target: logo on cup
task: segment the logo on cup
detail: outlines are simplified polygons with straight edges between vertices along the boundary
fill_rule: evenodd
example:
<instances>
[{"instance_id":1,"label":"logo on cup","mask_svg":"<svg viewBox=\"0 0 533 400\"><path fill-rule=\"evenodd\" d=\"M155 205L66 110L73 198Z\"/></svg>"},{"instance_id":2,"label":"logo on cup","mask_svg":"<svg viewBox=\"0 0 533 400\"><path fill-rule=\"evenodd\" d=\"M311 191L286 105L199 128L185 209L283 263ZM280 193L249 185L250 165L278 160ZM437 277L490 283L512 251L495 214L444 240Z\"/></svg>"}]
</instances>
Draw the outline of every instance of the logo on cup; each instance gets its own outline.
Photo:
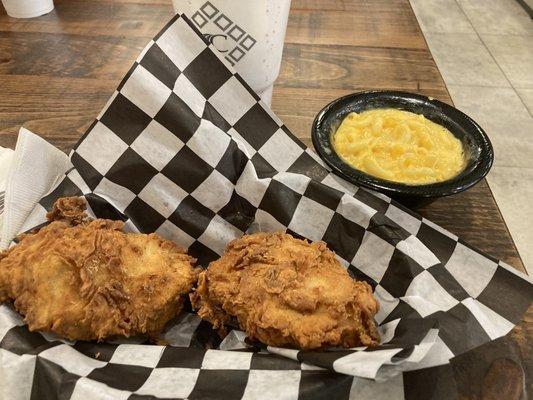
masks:
<instances>
[{"instance_id":1,"label":"logo on cup","mask_svg":"<svg viewBox=\"0 0 533 400\"><path fill-rule=\"evenodd\" d=\"M214 46L219 52L224 53L228 52L227 45L227 35L221 34L211 34L205 33L204 36L208 42Z\"/></svg>"},{"instance_id":2,"label":"logo on cup","mask_svg":"<svg viewBox=\"0 0 533 400\"><path fill-rule=\"evenodd\" d=\"M241 27L235 23L225 14L219 10L207 0L192 16L192 20L195 24L202 32L210 44L211 44L220 52L225 54L225 58L232 66L239 62L253 47L257 41ZM214 29L224 33L212 33Z\"/></svg>"}]
</instances>

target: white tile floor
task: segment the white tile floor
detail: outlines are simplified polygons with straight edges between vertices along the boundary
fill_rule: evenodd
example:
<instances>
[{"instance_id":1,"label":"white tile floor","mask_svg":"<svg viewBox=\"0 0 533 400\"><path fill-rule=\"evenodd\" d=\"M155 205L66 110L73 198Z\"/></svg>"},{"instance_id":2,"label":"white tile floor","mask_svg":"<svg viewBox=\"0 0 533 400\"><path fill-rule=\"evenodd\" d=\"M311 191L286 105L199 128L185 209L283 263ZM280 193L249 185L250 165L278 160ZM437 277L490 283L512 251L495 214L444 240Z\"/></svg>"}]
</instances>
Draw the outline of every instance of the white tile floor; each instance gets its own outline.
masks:
<instances>
[{"instance_id":1,"label":"white tile floor","mask_svg":"<svg viewBox=\"0 0 533 400\"><path fill-rule=\"evenodd\" d=\"M533 21L515 0L410 0L428 44L456 106L476 120L489 134L495 150L495 163L487 179L524 263L529 274L533 274L533 161Z\"/></svg>"}]
</instances>

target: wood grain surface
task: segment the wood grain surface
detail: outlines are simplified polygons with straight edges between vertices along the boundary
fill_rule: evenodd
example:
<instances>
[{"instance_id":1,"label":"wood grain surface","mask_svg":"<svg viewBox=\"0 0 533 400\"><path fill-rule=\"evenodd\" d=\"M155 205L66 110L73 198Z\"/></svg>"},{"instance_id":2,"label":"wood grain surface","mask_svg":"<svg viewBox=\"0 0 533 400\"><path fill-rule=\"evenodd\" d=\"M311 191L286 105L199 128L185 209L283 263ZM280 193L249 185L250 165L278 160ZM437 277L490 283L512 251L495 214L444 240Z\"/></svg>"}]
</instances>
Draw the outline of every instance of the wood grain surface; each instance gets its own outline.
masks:
<instances>
[{"instance_id":1,"label":"wood grain surface","mask_svg":"<svg viewBox=\"0 0 533 400\"><path fill-rule=\"evenodd\" d=\"M17 131L23 125L63 150L68 151L86 129L103 106L144 45L156 34L172 15L171 0L55 0L56 9L51 13L35 19L21 20L9 18L0 6L0 146L15 147ZM339 96L367 89L399 89L428 95L451 104L451 99L426 44L408 0L293 0L287 32L282 65L273 95L273 109L295 134L310 146L310 127L315 116L322 107ZM476 399L526 399L531 390L532 351L531 346L533 311L531 307L523 322L501 343L490 343L477 353L467 354L458 361L454 380L445 384L444 392L458 392L447 398ZM522 263L488 186L483 182L464 193L439 200L419 211L422 215L449 230L483 251L503 260L523 272ZM518 355L514 362L505 355L513 351Z\"/></svg>"}]
</instances>

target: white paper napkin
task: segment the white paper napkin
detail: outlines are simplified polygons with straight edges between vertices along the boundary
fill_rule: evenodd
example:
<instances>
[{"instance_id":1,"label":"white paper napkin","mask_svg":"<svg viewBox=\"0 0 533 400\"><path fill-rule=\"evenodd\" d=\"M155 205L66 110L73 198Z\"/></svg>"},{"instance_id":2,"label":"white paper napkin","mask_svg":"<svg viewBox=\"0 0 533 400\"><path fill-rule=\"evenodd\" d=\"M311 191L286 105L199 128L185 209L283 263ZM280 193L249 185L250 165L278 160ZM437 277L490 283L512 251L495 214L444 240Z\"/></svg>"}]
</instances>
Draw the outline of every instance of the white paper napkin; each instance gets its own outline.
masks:
<instances>
[{"instance_id":1,"label":"white paper napkin","mask_svg":"<svg viewBox=\"0 0 533 400\"><path fill-rule=\"evenodd\" d=\"M0 153L0 192L5 191L4 200L4 210L0 217L3 221L0 225L0 250L5 249L17 234L30 213L41 198L53 187L55 182L60 179L71 165L67 155L43 139L24 128L20 128L15 151Z\"/></svg>"},{"instance_id":2,"label":"white paper napkin","mask_svg":"<svg viewBox=\"0 0 533 400\"><path fill-rule=\"evenodd\" d=\"M2 229L2 227L4 204L5 189L10 168L13 159L13 155L14 151L11 149L0 147L0 233Z\"/></svg>"}]
</instances>

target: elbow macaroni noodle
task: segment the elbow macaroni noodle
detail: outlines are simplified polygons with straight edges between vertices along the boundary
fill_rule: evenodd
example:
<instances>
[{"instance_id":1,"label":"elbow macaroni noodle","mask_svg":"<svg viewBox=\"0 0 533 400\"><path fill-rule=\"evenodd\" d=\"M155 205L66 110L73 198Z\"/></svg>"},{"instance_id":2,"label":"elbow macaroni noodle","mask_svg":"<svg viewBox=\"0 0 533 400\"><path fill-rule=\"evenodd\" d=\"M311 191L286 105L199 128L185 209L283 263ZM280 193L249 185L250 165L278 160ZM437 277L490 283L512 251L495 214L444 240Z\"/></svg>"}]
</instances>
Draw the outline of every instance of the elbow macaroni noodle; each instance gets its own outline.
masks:
<instances>
[{"instance_id":1,"label":"elbow macaroni noodle","mask_svg":"<svg viewBox=\"0 0 533 400\"><path fill-rule=\"evenodd\" d=\"M351 113L344 119L332 138L333 147L341 159L353 167L372 176L400 183L419 185L440 182L451 178L462 172L467 162L461 142L450 131L420 115L395 109L375 109L358 113Z\"/></svg>"}]
</instances>

